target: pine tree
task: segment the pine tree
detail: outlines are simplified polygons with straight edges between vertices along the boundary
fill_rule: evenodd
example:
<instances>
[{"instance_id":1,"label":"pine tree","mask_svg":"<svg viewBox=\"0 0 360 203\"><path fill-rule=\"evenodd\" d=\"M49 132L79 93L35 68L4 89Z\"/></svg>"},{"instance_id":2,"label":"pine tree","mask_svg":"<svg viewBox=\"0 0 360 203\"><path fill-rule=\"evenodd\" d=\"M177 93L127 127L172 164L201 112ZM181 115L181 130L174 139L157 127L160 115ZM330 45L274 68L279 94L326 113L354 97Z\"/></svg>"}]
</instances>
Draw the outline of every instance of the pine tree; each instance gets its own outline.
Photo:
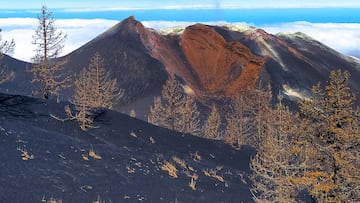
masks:
<instances>
[{"instance_id":1,"label":"pine tree","mask_svg":"<svg viewBox=\"0 0 360 203\"><path fill-rule=\"evenodd\" d=\"M3 58L5 53L6 54L11 54L13 51L15 44L13 40L9 41L2 41L1 38L1 34L0 37L0 62ZM0 84L1 84L14 78L15 74L13 71L8 71L4 65L0 63ZM0 32L2 31L0 28Z\"/></svg>"},{"instance_id":2,"label":"pine tree","mask_svg":"<svg viewBox=\"0 0 360 203\"><path fill-rule=\"evenodd\" d=\"M245 134L247 130L245 118L245 111L246 105L244 102L244 97L239 95L232 101L231 108L229 112L231 112L226 115L226 121L225 138L224 138L226 143L230 144L232 146L236 149L240 149L241 145L245 144Z\"/></svg>"},{"instance_id":3,"label":"pine tree","mask_svg":"<svg viewBox=\"0 0 360 203\"><path fill-rule=\"evenodd\" d=\"M255 132L255 136L254 134L250 139L250 143L256 148L257 148L257 144L261 141L268 130L271 121L268 119L267 115L271 113L271 105L272 95L270 89L271 89L269 86L268 88L263 90L261 89L257 89L253 90L250 96L250 101L246 101L252 104L251 108L252 110L251 116Z\"/></svg>"},{"instance_id":4,"label":"pine tree","mask_svg":"<svg viewBox=\"0 0 360 203\"><path fill-rule=\"evenodd\" d=\"M116 79L110 79L110 73L105 70L103 62L99 54L95 54L93 58L90 60L89 67L85 68L81 71L80 76L75 82L75 95L71 101L75 108L76 113L72 113L71 109L67 107L66 111L68 115L71 119L76 119L80 124L81 129L84 130L95 127L92 125L94 117L103 111L107 109L111 109L113 105L123 94L123 90L118 88L117 84Z\"/></svg>"},{"instance_id":5,"label":"pine tree","mask_svg":"<svg viewBox=\"0 0 360 203\"><path fill-rule=\"evenodd\" d=\"M204 128L203 136L210 139L220 139L220 134L221 118L215 105L212 105L211 113L210 114L207 119L205 123Z\"/></svg>"},{"instance_id":6,"label":"pine tree","mask_svg":"<svg viewBox=\"0 0 360 203\"><path fill-rule=\"evenodd\" d=\"M33 74L32 83L39 83L39 88L32 93L37 94L41 94L43 98L47 99L51 96L58 96L60 90L71 86L70 81L70 77L66 76L62 71L63 71L66 60L61 61L57 59L64 45L63 45L66 35L61 32L57 32L54 26L55 21L52 15L52 13L47 10L46 6L42 6L41 13L38 17L38 21L39 23L34 35L33 36L33 44L37 46L36 54L33 58L33 62L34 64L31 70Z\"/></svg>"},{"instance_id":7,"label":"pine tree","mask_svg":"<svg viewBox=\"0 0 360 203\"><path fill-rule=\"evenodd\" d=\"M226 116L225 142L233 146L234 148L239 149L240 146L244 144L251 145L256 148L258 144L264 135L267 130L266 128L269 124L266 116L271 110L271 102L272 96L270 90L270 86L266 89L259 89L255 88L242 92L242 94L236 96L232 99L230 107Z\"/></svg>"},{"instance_id":8,"label":"pine tree","mask_svg":"<svg viewBox=\"0 0 360 203\"><path fill-rule=\"evenodd\" d=\"M152 124L157 126L161 126L166 127L164 126L166 117L165 115L165 111L161 100L161 97L155 97L154 99L153 106L150 107L150 112L148 118L148 122Z\"/></svg>"},{"instance_id":9,"label":"pine tree","mask_svg":"<svg viewBox=\"0 0 360 203\"><path fill-rule=\"evenodd\" d=\"M198 110L197 111L197 106L195 100L192 96L188 95L186 96L185 97L185 103L180 112L181 118L180 116L179 122L180 122L179 126L181 127L180 132L188 133L194 135L198 135L198 137L201 133L200 122L200 114Z\"/></svg>"},{"instance_id":10,"label":"pine tree","mask_svg":"<svg viewBox=\"0 0 360 203\"><path fill-rule=\"evenodd\" d=\"M74 106L76 111L72 111L69 106L65 106L65 111L70 119L73 120L77 120L82 130L85 131L90 128L94 128L93 121L93 110L90 105L93 96L89 90L90 85L91 83L90 78L90 73L85 70L81 71L80 76L75 82L75 94L71 102Z\"/></svg>"},{"instance_id":11,"label":"pine tree","mask_svg":"<svg viewBox=\"0 0 360 203\"><path fill-rule=\"evenodd\" d=\"M318 201L331 202L337 202L358 201L360 196L360 189L358 186L360 183L360 173L358 168L360 168L359 145L359 134L356 129L357 117L356 112L353 108L353 104L355 97L351 92L348 84L350 75L347 71L343 72L339 70L337 71L332 71L324 90L321 89L319 84L313 88L313 95L309 100L301 102L300 107L303 125L307 132L305 138L309 146L311 154L308 154L314 161L308 164L310 177L304 177L313 195Z\"/></svg>"},{"instance_id":12,"label":"pine tree","mask_svg":"<svg viewBox=\"0 0 360 203\"><path fill-rule=\"evenodd\" d=\"M200 118L195 99L188 95L185 95L183 89L180 84L176 79L174 74L170 74L168 79L163 87L162 93L161 97L155 97L153 106L150 109L150 113L148 117L148 121L153 124L159 126L180 132L193 134L194 135L199 135L201 130L199 126Z\"/></svg>"},{"instance_id":13,"label":"pine tree","mask_svg":"<svg viewBox=\"0 0 360 203\"><path fill-rule=\"evenodd\" d=\"M180 112L182 108L185 104L185 97L183 93L182 87L176 79L174 74L170 74L168 79L163 87L162 94L160 98L154 98L154 106L150 110L150 114L148 119L150 123L176 131L180 131L182 127L179 122L180 118Z\"/></svg>"},{"instance_id":14,"label":"pine tree","mask_svg":"<svg viewBox=\"0 0 360 203\"><path fill-rule=\"evenodd\" d=\"M284 106L282 104L280 100L276 110L271 110L265 115L269 125L258 146L256 156L251 161L250 166L253 172L251 179L253 183L251 188L255 202L279 202L283 203L292 202L296 202L297 191L297 187L290 181L292 177L296 177L301 174L302 171L301 164L303 160L297 158L299 151L294 152L293 148L298 143L291 139L296 136L297 129L294 115Z\"/></svg>"},{"instance_id":15,"label":"pine tree","mask_svg":"<svg viewBox=\"0 0 360 203\"><path fill-rule=\"evenodd\" d=\"M112 109L114 103L118 101L123 95L124 91L118 87L116 79L110 79L110 72L106 71L105 67L104 60L99 53L95 53L95 54L90 60L89 67L84 71L87 71L89 75L89 91L91 91L92 95L90 98L90 102L89 104L91 108L96 109Z\"/></svg>"}]
</instances>

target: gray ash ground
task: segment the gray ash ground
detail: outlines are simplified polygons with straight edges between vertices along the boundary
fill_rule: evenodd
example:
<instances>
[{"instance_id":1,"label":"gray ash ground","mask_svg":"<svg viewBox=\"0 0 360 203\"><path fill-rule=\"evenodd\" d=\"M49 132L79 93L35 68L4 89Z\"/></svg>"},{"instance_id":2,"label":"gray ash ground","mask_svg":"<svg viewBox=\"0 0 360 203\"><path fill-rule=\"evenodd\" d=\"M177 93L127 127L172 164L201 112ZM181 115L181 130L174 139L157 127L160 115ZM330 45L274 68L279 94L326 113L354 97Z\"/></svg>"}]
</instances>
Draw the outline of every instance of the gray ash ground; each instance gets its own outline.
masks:
<instances>
[{"instance_id":1,"label":"gray ash ground","mask_svg":"<svg viewBox=\"0 0 360 203\"><path fill-rule=\"evenodd\" d=\"M250 173L249 164L249 159L255 152L252 148L244 146L241 150L237 151L219 141L212 141L190 135L178 133L154 126L141 121L116 112L108 111L97 118L96 123L98 128L85 132L81 131L76 122L72 121L61 122L50 117L50 113L64 117L63 109L66 104L51 102L20 96L0 95L0 203L40 202L51 197L67 202L92 202L98 199L108 202L236 202L253 202L249 188L251 183L248 178ZM172 178L163 166L168 162L177 168L177 178ZM192 176L195 183L195 191L189 185ZM98 157L88 154L92 149ZM185 165L180 164L179 159L184 161Z\"/></svg>"}]
</instances>

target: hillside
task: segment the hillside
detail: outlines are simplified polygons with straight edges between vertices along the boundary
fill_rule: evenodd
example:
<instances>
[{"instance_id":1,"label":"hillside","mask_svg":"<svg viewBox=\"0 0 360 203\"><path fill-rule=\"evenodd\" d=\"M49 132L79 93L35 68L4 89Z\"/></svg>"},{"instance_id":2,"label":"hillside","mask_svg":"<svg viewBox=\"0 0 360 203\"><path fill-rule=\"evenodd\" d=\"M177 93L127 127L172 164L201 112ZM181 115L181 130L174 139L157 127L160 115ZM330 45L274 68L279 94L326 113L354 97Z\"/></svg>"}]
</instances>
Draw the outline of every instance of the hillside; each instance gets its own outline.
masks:
<instances>
[{"instance_id":1,"label":"hillside","mask_svg":"<svg viewBox=\"0 0 360 203\"><path fill-rule=\"evenodd\" d=\"M326 83L332 70L342 69L352 74L348 84L357 97L360 90L360 60L339 53L303 33L280 33L273 35L253 27L231 25L215 26L196 24L187 27L162 30L147 28L133 17L129 17L61 59L68 60L64 70L67 74L76 75L88 64L91 57L97 52L104 58L106 67L117 80L120 87L125 89L125 96L110 110L95 116L95 128L85 132L81 130L76 122L70 120L62 121L54 119L54 115L59 118L65 118L64 108L73 94L74 88L69 88L60 95L60 102L42 100L30 95L35 86L31 82L30 64L5 56L1 63L16 74L13 80L0 85L0 202L45 202L52 197L68 202L91 202L100 199L111 202L253 202L254 195L250 191L250 158L255 155L255 149L242 143L253 144L263 156L269 152L261 149L263 139L275 140L275 145L269 145L271 152L281 158L291 156L292 160L278 163L269 158L269 169L259 173L272 176L271 170L277 170L286 164L301 166L296 177L304 178L309 166L316 174L319 164L330 167L324 171L330 176L331 167L346 169L348 165L331 165L342 146L333 145L348 141L344 139L337 142L331 140L332 126L336 127L334 133L343 132L344 137L353 139L341 156L347 158L350 153L357 155L358 138L357 114L342 102L343 97L330 104L333 95L341 95L329 91L317 100L304 100L309 102L303 118L296 117L286 108L272 111L267 94L257 97L240 100L242 109L228 106L231 97L248 92L251 88L271 85L274 101L279 93L284 96L283 104L295 104L299 99L309 96L311 87L319 82ZM219 140L211 140L168 130L144 122L154 97L160 95L162 87L171 72L175 74L187 94L195 95L200 117L200 128L204 128L203 120L209 113L209 108L214 102L219 107L220 115L218 120L219 131L231 124L231 119L235 119L233 127L237 131L232 135L241 150L236 150ZM309 188L301 188L297 197L310 203ZM347 79L347 72L344 77L333 75L334 87L340 87ZM344 113L344 121L329 124L336 112ZM319 146L327 146L313 158L308 156ZM127 116L131 108L136 110L137 119ZM235 117L223 122L226 113L233 113ZM292 148L285 144L293 139L297 139ZM350 95L345 87L340 92L346 97ZM317 182L323 175L310 184L324 186ZM218 132L217 138L224 138L225 133ZM327 134L331 135L329 141L322 138ZM279 174L288 176L287 169ZM173 122L175 113L167 119ZM317 163L313 166L307 165L308 161ZM308 144L316 146L308 151ZM255 137L254 142L247 142L251 137ZM352 104L352 98L348 98L347 104ZM328 190L327 182L322 191ZM276 187L272 182L266 186ZM89 82L82 86L88 89ZM345 187L352 187L352 181ZM358 162L353 161L355 169ZM280 153L272 149L281 149ZM166 117L159 113L158 117ZM306 161L302 162L302 154ZM355 103L360 102L359 96Z\"/></svg>"},{"instance_id":2,"label":"hillside","mask_svg":"<svg viewBox=\"0 0 360 203\"><path fill-rule=\"evenodd\" d=\"M57 198L67 202L91 202L100 197L102 200L116 202L216 202L252 202L252 197L249 191L249 158L254 154L254 150L245 146L241 151L236 151L219 141L212 141L159 128L116 112L107 112L97 119L96 123L100 128L85 132L81 131L77 124L72 121L61 122L50 117L50 113L62 116L64 103L58 104L28 97L0 94L1 103L0 110L1 114L0 125L0 202L39 202L43 199ZM177 178L173 178L161 168L167 161L177 168ZM189 187L191 176L197 175L195 190ZM99 157L89 155L90 150L94 150ZM184 161L185 165L181 166L181 161L176 162L176 157ZM205 171L209 172L213 177L205 175Z\"/></svg>"},{"instance_id":3,"label":"hillside","mask_svg":"<svg viewBox=\"0 0 360 203\"><path fill-rule=\"evenodd\" d=\"M135 109L139 119L147 120L148 111L154 97L160 95L162 86L167 78L168 73L175 73L189 91L195 93L199 102L207 106L214 101L223 101L237 94L245 91L248 87L272 85L272 95L282 94L287 102L296 100L300 97L307 97L312 86L319 82L325 83L330 72L339 69L347 70L352 74L350 85L355 94L359 94L360 84L357 80L360 76L360 60L342 54L302 33L294 33L290 34L282 33L275 35L270 34L263 30L252 27L231 25L221 26L212 26L197 24L182 28L176 27L165 30L156 30L145 27L133 17L129 17L111 28L65 57L68 61L66 68L67 74L76 74L89 63L89 59L97 52L104 58L106 66L118 81L120 86L125 89L125 97L115 106L115 110L122 112L129 113L130 109ZM25 95L30 95L34 85L29 83L32 74L27 71L31 64L17 62L17 64L11 63L6 65L17 73L14 80L1 86L1 92ZM72 90L70 88L61 95L62 100L67 101L72 94Z\"/></svg>"}]
</instances>

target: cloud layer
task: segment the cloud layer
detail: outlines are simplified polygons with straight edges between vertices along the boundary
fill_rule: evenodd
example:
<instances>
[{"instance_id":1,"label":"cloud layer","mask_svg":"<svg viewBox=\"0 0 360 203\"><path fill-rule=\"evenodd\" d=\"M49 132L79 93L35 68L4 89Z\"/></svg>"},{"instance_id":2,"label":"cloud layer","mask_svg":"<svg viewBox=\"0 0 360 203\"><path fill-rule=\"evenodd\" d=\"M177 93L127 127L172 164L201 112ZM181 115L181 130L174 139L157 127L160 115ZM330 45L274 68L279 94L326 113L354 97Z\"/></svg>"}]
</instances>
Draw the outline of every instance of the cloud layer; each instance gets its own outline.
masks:
<instances>
[{"instance_id":1,"label":"cloud layer","mask_svg":"<svg viewBox=\"0 0 360 203\"><path fill-rule=\"evenodd\" d=\"M265 26L261 27L268 32L274 34L281 32L288 32L292 33L297 32L301 32L305 33L313 38L334 49L342 53L360 58L360 23L319 23L297 22L293 23L288 23L278 24Z\"/></svg>"},{"instance_id":2,"label":"cloud layer","mask_svg":"<svg viewBox=\"0 0 360 203\"><path fill-rule=\"evenodd\" d=\"M287 23L262 26L261 28L270 33L275 34L279 32L303 32L342 53L360 58L360 47L358 46L360 43L360 24L330 23L319 23L296 22L292 23ZM57 20L55 26L60 30L64 31L68 36L65 43L65 47L62 53L63 55L67 54L81 46L116 24L119 21L99 19L91 19L87 20L83 19L68 19L64 20ZM7 40L14 39L16 44L13 57L29 62L34 53L35 48L32 44L32 37L37 24L37 20L32 18L10 18L8 19L0 19L0 27L2 30L2 39ZM145 26L157 29L168 27L189 25L195 22L161 21L146 21L143 22ZM226 22L203 22L207 24L226 24Z\"/></svg>"},{"instance_id":3,"label":"cloud layer","mask_svg":"<svg viewBox=\"0 0 360 203\"><path fill-rule=\"evenodd\" d=\"M66 33L67 37L64 48L61 55L65 55L73 51L97 36L108 29L115 25L118 21L98 19L85 20L83 19L68 19L64 20L59 20L55 21L55 26L60 32L60 30ZM36 47L32 44L32 34L33 36L37 25L37 19L29 18L13 18L11 19L0 19L0 27L2 30L1 34L2 36L2 40L9 40L14 39L15 43L15 47L14 52L12 56L18 59L26 61L30 61L34 55L34 51Z\"/></svg>"}]
</instances>

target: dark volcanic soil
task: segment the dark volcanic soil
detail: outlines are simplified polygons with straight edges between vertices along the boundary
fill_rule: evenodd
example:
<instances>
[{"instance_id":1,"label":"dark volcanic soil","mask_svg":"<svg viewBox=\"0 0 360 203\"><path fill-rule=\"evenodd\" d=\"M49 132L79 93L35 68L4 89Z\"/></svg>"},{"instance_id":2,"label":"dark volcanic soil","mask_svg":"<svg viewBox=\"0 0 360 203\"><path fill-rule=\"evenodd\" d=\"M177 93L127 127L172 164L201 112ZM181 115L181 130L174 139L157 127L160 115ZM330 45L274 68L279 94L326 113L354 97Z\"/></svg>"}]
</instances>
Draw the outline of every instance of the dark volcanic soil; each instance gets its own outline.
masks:
<instances>
[{"instance_id":1,"label":"dark volcanic soil","mask_svg":"<svg viewBox=\"0 0 360 203\"><path fill-rule=\"evenodd\" d=\"M99 198L108 202L182 202L253 202L249 188L249 158L254 154L254 150L245 146L241 151L235 151L228 146L218 141L211 141L189 135L185 135L160 128L115 112L107 112L99 117L96 122L99 128L83 133L74 121L61 122L49 117L50 112L62 117L64 104L58 104L20 96L0 95L0 202L39 202L43 199L49 200L52 196L65 202L92 202ZM161 168L167 161L177 168L177 178L173 178ZM198 176L194 190L189 187L190 178ZM99 157L89 155L89 150L94 150ZM178 158L184 161L185 165L176 162L173 158ZM212 172L213 177L205 176L206 172Z\"/></svg>"}]
</instances>

